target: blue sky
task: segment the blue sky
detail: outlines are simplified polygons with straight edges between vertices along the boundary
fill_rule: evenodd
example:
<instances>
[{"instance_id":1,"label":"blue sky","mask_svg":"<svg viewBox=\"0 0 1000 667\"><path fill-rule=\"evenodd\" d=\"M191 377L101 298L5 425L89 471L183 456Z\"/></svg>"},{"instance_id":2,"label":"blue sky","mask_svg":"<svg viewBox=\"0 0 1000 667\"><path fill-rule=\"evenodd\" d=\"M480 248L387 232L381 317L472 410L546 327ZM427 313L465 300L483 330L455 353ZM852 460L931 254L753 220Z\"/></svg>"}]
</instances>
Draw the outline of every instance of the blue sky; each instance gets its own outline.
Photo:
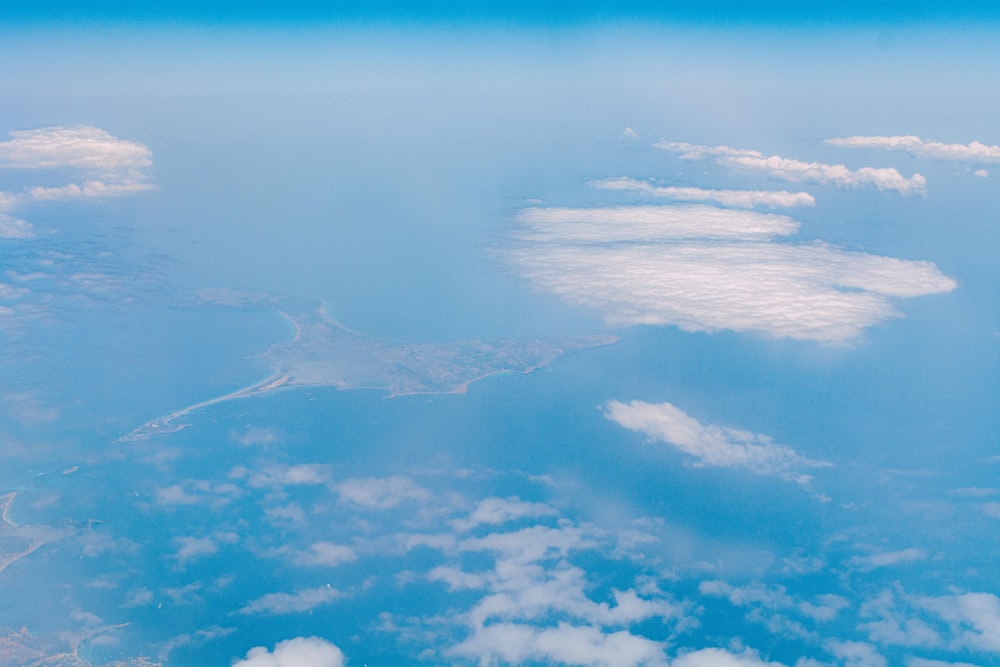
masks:
<instances>
[{"instance_id":1,"label":"blue sky","mask_svg":"<svg viewBox=\"0 0 1000 667\"><path fill-rule=\"evenodd\" d=\"M985 667L1000 656L1000 594L991 539L1000 521L998 371L1000 32L996 6L917 4L631 6L542 4L300 7L295 4L109 4L5 6L0 19L0 496L15 492L0 537L38 548L0 569L0 637L16 664L77 649L87 667L148 655L148 664L319 667L370 664L570 665L784 667ZM489 375L454 393L384 396L391 377L364 378L364 372L432 373L421 386L446 386L427 351L446 342L527 351L590 333L618 341L553 359L535 372ZM351 328L355 357L292 338L315 321ZM251 398L232 393L276 384Z\"/></svg>"}]
</instances>

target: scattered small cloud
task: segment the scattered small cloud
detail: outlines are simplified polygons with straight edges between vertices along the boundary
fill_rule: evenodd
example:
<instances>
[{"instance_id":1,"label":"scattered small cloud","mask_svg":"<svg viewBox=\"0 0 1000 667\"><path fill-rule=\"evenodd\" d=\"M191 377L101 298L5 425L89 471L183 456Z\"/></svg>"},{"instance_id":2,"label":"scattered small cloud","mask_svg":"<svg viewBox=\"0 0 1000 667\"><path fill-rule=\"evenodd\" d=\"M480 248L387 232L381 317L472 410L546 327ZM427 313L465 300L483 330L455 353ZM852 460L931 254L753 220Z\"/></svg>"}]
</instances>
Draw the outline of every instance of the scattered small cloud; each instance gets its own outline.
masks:
<instances>
[{"instance_id":1,"label":"scattered small cloud","mask_svg":"<svg viewBox=\"0 0 1000 667\"><path fill-rule=\"evenodd\" d=\"M910 657L906 663L906 667L981 667L980 665L964 662L956 662L936 660L927 659L915 657Z\"/></svg>"},{"instance_id":2,"label":"scattered small cloud","mask_svg":"<svg viewBox=\"0 0 1000 667\"><path fill-rule=\"evenodd\" d=\"M258 427L254 427L241 432L235 432L230 435L234 441L243 446L249 446L273 444L281 442L283 439L282 435L275 429Z\"/></svg>"},{"instance_id":3,"label":"scattered small cloud","mask_svg":"<svg viewBox=\"0 0 1000 667\"><path fill-rule=\"evenodd\" d=\"M522 501L518 498L505 498L491 497L481 501L473 512L466 519L456 519L451 522L452 527L461 532L467 531L481 525L497 525L524 518L532 518L557 515L556 510L550 506L543 503L534 503Z\"/></svg>"},{"instance_id":4,"label":"scattered small cloud","mask_svg":"<svg viewBox=\"0 0 1000 667\"><path fill-rule=\"evenodd\" d=\"M973 172L973 175L982 178L986 178L989 176L989 172L985 169L978 169Z\"/></svg>"},{"instance_id":5,"label":"scattered small cloud","mask_svg":"<svg viewBox=\"0 0 1000 667\"><path fill-rule=\"evenodd\" d=\"M917 136L907 135L905 136L856 136L826 139L827 144L843 147L883 149L906 152L914 155L930 157L938 159L982 163L1000 163L1000 146L983 144L975 140L967 144L947 143L925 140Z\"/></svg>"},{"instance_id":6,"label":"scattered small cloud","mask_svg":"<svg viewBox=\"0 0 1000 667\"><path fill-rule=\"evenodd\" d=\"M892 566L900 564L913 562L925 559L926 555L923 550L915 548L906 548L906 549L877 553L866 556L856 556L852 558L850 562L853 567L864 571L868 571L879 568Z\"/></svg>"},{"instance_id":7,"label":"scattered small cloud","mask_svg":"<svg viewBox=\"0 0 1000 667\"><path fill-rule=\"evenodd\" d=\"M633 401L627 404L611 400L605 407L605 417L626 428L642 433L656 441L668 443L695 459L694 466L721 467L747 470L759 475L771 475L804 485L811 481L811 476L802 471L811 468L829 466L829 463L810 459L799 454L789 447L776 443L768 436L737 429L701 423L669 403L652 404L641 401Z\"/></svg>"},{"instance_id":8,"label":"scattered small cloud","mask_svg":"<svg viewBox=\"0 0 1000 667\"><path fill-rule=\"evenodd\" d=\"M639 134L630 127L626 127L621 134L622 137L628 139L639 139Z\"/></svg>"},{"instance_id":9,"label":"scattered small cloud","mask_svg":"<svg viewBox=\"0 0 1000 667\"><path fill-rule=\"evenodd\" d=\"M919 172L908 179L894 168L876 168L868 167L852 170L844 165L834 165L816 162L808 162L777 156L767 156L756 150L737 149L726 146L708 146L682 142L660 141L655 147L677 154L681 159L690 160L712 159L720 164L739 169L762 172L773 178L794 182L811 182L832 185L843 188L856 188L871 185L880 190L892 190L904 195L920 195L926 192L926 180Z\"/></svg>"},{"instance_id":10,"label":"scattered small cloud","mask_svg":"<svg viewBox=\"0 0 1000 667\"><path fill-rule=\"evenodd\" d=\"M393 476L385 478L358 478L346 480L333 485L343 501L349 502L372 509L388 509L394 507L407 500L427 500L430 496L430 492L419 486L410 478L399 476Z\"/></svg>"},{"instance_id":11,"label":"scattered small cloud","mask_svg":"<svg viewBox=\"0 0 1000 667\"><path fill-rule=\"evenodd\" d=\"M217 553L223 544L235 544L239 539L237 534L230 532L216 532L209 536L201 537L184 536L175 538L174 542L179 546L173 557L182 565L201 557Z\"/></svg>"},{"instance_id":12,"label":"scattered small cloud","mask_svg":"<svg viewBox=\"0 0 1000 667\"><path fill-rule=\"evenodd\" d=\"M277 643L272 653L262 646L252 648L244 659L234 662L232 667L344 667L345 661L343 653L335 644L318 637L298 637Z\"/></svg>"},{"instance_id":13,"label":"scattered small cloud","mask_svg":"<svg viewBox=\"0 0 1000 667\"><path fill-rule=\"evenodd\" d=\"M589 184L597 189L625 191L653 197L686 202L713 202L722 206L746 208L762 205L774 208L783 208L801 206L815 206L815 198L807 192L800 192L751 190L710 189L692 187L658 186L646 181L624 177L591 180Z\"/></svg>"},{"instance_id":14,"label":"scattered small cloud","mask_svg":"<svg viewBox=\"0 0 1000 667\"><path fill-rule=\"evenodd\" d=\"M343 597L344 594L328 585L300 590L293 593L280 592L267 594L250 602L240 609L238 613L246 615L257 614L283 615L306 612L334 601Z\"/></svg>"},{"instance_id":15,"label":"scattered small cloud","mask_svg":"<svg viewBox=\"0 0 1000 667\"><path fill-rule=\"evenodd\" d=\"M306 550L296 553L292 559L292 564L303 566L313 566L334 567L338 565L356 560L357 556L356 552L350 547L325 541L319 541L309 546Z\"/></svg>"},{"instance_id":16,"label":"scattered small cloud","mask_svg":"<svg viewBox=\"0 0 1000 667\"><path fill-rule=\"evenodd\" d=\"M838 641L832 640L827 643L827 650L842 662L843 667L887 667L887 661L876 649L873 645L864 642L852 641Z\"/></svg>"}]
</instances>

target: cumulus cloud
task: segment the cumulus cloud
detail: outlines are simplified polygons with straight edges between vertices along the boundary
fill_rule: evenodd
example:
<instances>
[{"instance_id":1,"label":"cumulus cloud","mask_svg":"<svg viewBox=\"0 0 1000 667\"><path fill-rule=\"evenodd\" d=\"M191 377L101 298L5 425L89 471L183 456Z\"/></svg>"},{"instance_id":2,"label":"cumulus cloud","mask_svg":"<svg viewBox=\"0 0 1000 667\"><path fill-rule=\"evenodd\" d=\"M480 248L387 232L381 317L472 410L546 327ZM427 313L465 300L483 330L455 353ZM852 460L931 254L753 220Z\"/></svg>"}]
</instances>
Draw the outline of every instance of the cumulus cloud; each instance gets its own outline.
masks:
<instances>
[{"instance_id":1,"label":"cumulus cloud","mask_svg":"<svg viewBox=\"0 0 1000 667\"><path fill-rule=\"evenodd\" d=\"M795 233L799 223L785 216L691 205L687 206L646 206L586 209L528 208L517 216L522 227L513 233L520 242L508 250L509 262L529 281L572 304L598 309L610 325L674 325L688 332L730 330L840 344L859 335L866 328L900 316L891 299L949 292L958 285L930 263L844 251L822 243L779 243L771 237Z\"/></svg>"},{"instance_id":2,"label":"cumulus cloud","mask_svg":"<svg viewBox=\"0 0 1000 667\"><path fill-rule=\"evenodd\" d=\"M968 144L946 143L925 140L917 136L907 135L905 136L855 136L826 139L827 144L844 147L882 149L907 152L913 155L924 156L939 159L980 163L1000 163L1000 145L987 145L974 140Z\"/></svg>"},{"instance_id":3,"label":"cumulus cloud","mask_svg":"<svg viewBox=\"0 0 1000 667\"><path fill-rule=\"evenodd\" d=\"M772 475L801 484L807 484L812 478L802 470L831 465L802 456L789 447L776 443L768 436L737 429L704 424L669 403L652 404L641 401L633 401L627 404L611 400L605 407L605 416L621 426L644 434L654 440L670 444L696 460L692 465L744 469L760 475Z\"/></svg>"},{"instance_id":4,"label":"cumulus cloud","mask_svg":"<svg viewBox=\"0 0 1000 667\"><path fill-rule=\"evenodd\" d=\"M924 194L926 189L926 180L920 173L907 178L894 168L876 168L868 167L852 170L844 165L834 165L816 162L808 162L777 156L767 156L756 150L737 149L726 146L708 146L682 142L660 141L656 147L679 155L682 159L691 160L711 159L723 165L740 169L762 172L773 178L794 182L812 182L846 188L856 188L866 186L874 186L880 190L893 190L905 195Z\"/></svg>"},{"instance_id":5,"label":"cumulus cloud","mask_svg":"<svg viewBox=\"0 0 1000 667\"><path fill-rule=\"evenodd\" d=\"M342 597L344 594L328 585L314 588L300 590L293 593L278 592L265 595L250 602L238 611L242 614L259 614L282 615L306 612L329 603Z\"/></svg>"},{"instance_id":6,"label":"cumulus cloud","mask_svg":"<svg viewBox=\"0 0 1000 667\"><path fill-rule=\"evenodd\" d=\"M344 667L345 661L342 651L334 644L318 637L298 637L277 643L272 653L262 646L253 648L247 653L245 658L234 663L232 667Z\"/></svg>"},{"instance_id":7,"label":"cumulus cloud","mask_svg":"<svg viewBox=\"0 0 1000 667\"><path fill-rule=\"evenodd\" d=\"M715 648L708 648L683 654L670 662L670 667L785 667L782 663L763 661L756 653L749 651L737 654L723 649Z\"/></svg>"},{"instance_id":8,"label":"cumulus cloud","mask_svg":"<svg viewBox=\"0 0 1000 667\"><path fill-rule=\"evenodd\" d=\"M472 636L450 649L449 655L478 659L481 664L493 664L498 661L508 664L520 664L537 661L560 664L600 667L630 667L666 665L662 644L626 631L606 632L592 626L576 626L560 622L556 627L544 628L512 623L498 623L478 629Z\"/></svg>"},{"instance_id":9,"label":"cumulus cloud","mask_svg":"<svg viewBox=\"0 0 1000 667\"><path fill-rule=\"evenodd\" d=\"M152 165L152 154L149 148L140 143L117 138L105 130L93 127L78 126L74 127L54 127L11 132L9 140L0 143L0 169L65 171L82 176L82 181L55 186L33 186L19 192L0 192L0 238L30 238L33 234L31 224L13 216L12 211L35 202L57 200L118 197L152 189L145 170Z\"/></svg>"},{"instance_id":10,"label":"cumulus cloud","mask_svg":"<svg viewBox=\"0 0 1000 667\"><path fill-rule=\"evenodd\" d=\"M815 198L807 192L715 189L704 189L695 187L657 186L650 182L624 177L591 180L589 184L597 189L626 191L653 197L686 202L713 202L724 206L744 208L751 208L758 205L768 206L772 208L783 208L801 206L815 206Z\"/></svg>"}]
</instances>

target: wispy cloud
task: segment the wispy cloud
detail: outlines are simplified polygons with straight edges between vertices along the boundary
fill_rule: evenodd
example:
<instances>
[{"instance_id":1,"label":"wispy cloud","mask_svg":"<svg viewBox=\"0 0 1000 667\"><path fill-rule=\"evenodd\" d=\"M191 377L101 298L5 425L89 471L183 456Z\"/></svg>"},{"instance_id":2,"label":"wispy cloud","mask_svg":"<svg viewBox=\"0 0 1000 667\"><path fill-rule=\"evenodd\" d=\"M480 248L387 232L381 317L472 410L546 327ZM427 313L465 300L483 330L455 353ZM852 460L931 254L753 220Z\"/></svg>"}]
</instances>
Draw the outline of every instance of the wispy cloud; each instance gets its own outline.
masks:
<instances>
[{"instance_id":1,"label":"wispy cloud","mask_svg":"<svg viewBox=\"0 0 1000 667\"><path fill-rule=\"evenodd\" d=\"M261 614L282 615L309 611L343 597L343 593L329 586L323 586L314 588L300 590L293 593L278 592L265 595L250 602L238 611L242 614Z\"/></svg>"},{"instance_id":2,"label":"wispy cloud","mask_svg":"<svg viewBox=\"0 0 1000 667\"><path fill-rule=\"evenodd\" d=\"M695 205L598 208L527 208L517 216L520 226L513 234L520 241L508 250L509 261L526 279L572 304L598 309L610 325L674 325L686 331L744 331L779 337L841 343L859 335L866 328L899 316L890 299L948 292L958 285L930 263L849 252L821 243L780 243L771 237L795 233L799 223L786 216Z\"/></svg>"},{"instance_id":3,"label":"wispy cloud","mask_svg":"<svg viewBox=\"0 0 1000 667\"><path fill-rule=\"evenodd\" d=\"M319 541L309 546L306 550L296 553L292 559L293 564L303 566L311 566L334 567L338 565L356 560L357 556L356 552L350 547L325 541Z\"/></svg>"},{"instance_id":4,"label":"wispy cloud","mask_svg":"<svg viewBox=\"0 0 1000 667\"><path fill-rule=\"evenodd\" d=\"M244 659L234 662L233 667L344 667L345 659L341 650L334 644L318 637L296 637L276 644L273 652L262 646L252 648Z\"/></svg>"},{"instance_id":5,"label":"wispy cloud","mask_svg":"<svg viewBox=\"0 0 1000 667\"><path fill-rule=\"evenodd\" d=\"M930 157L938 159L980 163L1000 163L1000 146L983 144L975 140L967 144L937 142L925 140L917 136L906 135L904 136L855 136L827 139L826 143L831 145L854 148L872 148L907 152L913 155Z\"/></svg>"},{"instance_id":6,"label":"wispy cloud","mask_svg":"<svg viewBox=\"0 0 1000 667\"><path fill-rule=\"evenodd\" d=\"M451 524L457 531L467 531L484 524L491 525L496 525L524 518L535 518L545 516L551 516L557 514L555 509L543 503L534 503L522 501L518 498L503 498L491 497L481 501L468 518L452 520Z\"/></svg>"},{"instance_id":7,"label":"wispy cloud","mask_svg":"<svg viewBox=\"0 0 1000 667\"><path fill-rule=\"evenodd\" d=\"M832 185L843 188L853 188L873 186L880 190L893 190L905 195L923 194L926 189L926 179L918 173L909 178L904 177L897 169L864 167L853 171L843 164L834 165L817 162L809 162L778 156L767 156L760 151L718 146L699 145L682 142L662 141L657 143L656 147L679 155L682 159L691 160L711 159L720 164L739 169L762 172L773 178L794 182L811 182Z\"/></svg>"},{"instance_id":8,"label":"wispy cloud","mask_svg":"<svg viewBox=\"0 0 1000 667\"><path fill-rule=\"evenodd\" d=\"M605 407L605 417L624 427L644 434L656 441L667 443L696 459L692 465L743 469L762 475L771 475L801 484L808 484L812 477L804 472L805 469L831 465L802 456L789 447L776 443L768 436L737 429L704 424L669 403L652 404L636 400L626 404L611 400Z\"/></svg>"},{"instance_id":9,"label":"wispy cloud","mask_svg":"<svg viewBox=\"0 0 1000 667\"><path fill-rule=\"evenodd\" d=\"M153 189L145 170L152 166L152 153L149 148L140 143L117 138L105 130L86 126L54 127L11 132L9 141L0 142L0 169L25 170L68 170L82 176L82 181L56 186L33 186L19 192L0 192L0 238L30 238L33 234L31 224L15 217L12 212L35 202L56 200L118 197Z\"/></svg>"},{"instance_id":10,"label":"wispy cloud","mask_svg":"<svg viewBox=\"0 0 1000 667\"><path fill-rule=\"evenodd\" d=\"M391 508L407 500L425 500L430 497L430 493L407 477L397 476L393 476L385 478L359 478L349 479L334 485L342 500L372 509L386 509Z\"/></svg>"},{"instance_id":11,"label":"wispy cloud","mask_svg":"<svg viewBox=\"0 0 1000 667\"><path fill-rule=\"evenodd\" d=\"M624 177L591 180L590 186L600 189L632 192L647 196L685 202L713 202L724 206L746 208L762 205L774 208L783 208L801 206L815 206L815 197L805 192L717 189L704 189L695 187L657 186L650 182Z\"/></svg>"},{"instance_id":12,"label":"wispy cloud","mask_svg":"<svg viewBox=\"0 0 1000 667\"><path fill-rule=\"evenodd\" d=\"M850 561L853 566L865 571L907 563L922 560L926 558L925 552L916 548L908 548L904 549L877 553L866 556L855 556Z\"/></svg>"}]
</instances>

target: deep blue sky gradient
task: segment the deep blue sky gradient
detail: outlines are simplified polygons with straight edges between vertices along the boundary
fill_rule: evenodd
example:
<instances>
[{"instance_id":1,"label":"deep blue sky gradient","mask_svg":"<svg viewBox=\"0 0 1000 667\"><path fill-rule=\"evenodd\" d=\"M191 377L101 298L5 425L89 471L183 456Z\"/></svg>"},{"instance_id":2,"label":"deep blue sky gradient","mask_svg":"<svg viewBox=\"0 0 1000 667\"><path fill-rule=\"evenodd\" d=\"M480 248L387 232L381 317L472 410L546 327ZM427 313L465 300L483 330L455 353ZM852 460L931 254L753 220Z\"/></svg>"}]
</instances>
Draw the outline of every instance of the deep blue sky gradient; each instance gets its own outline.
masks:
<instances>
[{"instance_id":1,"label":"deep blue sky gradient","mask_svg":"<svg viewBox=\"0 0 1000 667\"><path fill-rule=\"evenodd\" d=\"M101 0L92 2L68 1L6 2L0 6L0 22L32 24L95 22L187 22L198 23L301 24L332 22L497 24L550 26L615 21L661 22L670 24L769 25L792 27L799 25L869 25L909 23L979 23L1000 21L1000 2L939 2L923 0L884 2L805 2L790 0L772 0L768 2L737 2L718 0L700 3L648 0L623 4L598 0L512 0L504 2L461 2L453 0L436 0L416 3L405 0L378 0L374 2L315 2L311 0L254 0L230 1L174 0L170 2L139 3L128 0Z\"/></svg>"}]
</instances>

